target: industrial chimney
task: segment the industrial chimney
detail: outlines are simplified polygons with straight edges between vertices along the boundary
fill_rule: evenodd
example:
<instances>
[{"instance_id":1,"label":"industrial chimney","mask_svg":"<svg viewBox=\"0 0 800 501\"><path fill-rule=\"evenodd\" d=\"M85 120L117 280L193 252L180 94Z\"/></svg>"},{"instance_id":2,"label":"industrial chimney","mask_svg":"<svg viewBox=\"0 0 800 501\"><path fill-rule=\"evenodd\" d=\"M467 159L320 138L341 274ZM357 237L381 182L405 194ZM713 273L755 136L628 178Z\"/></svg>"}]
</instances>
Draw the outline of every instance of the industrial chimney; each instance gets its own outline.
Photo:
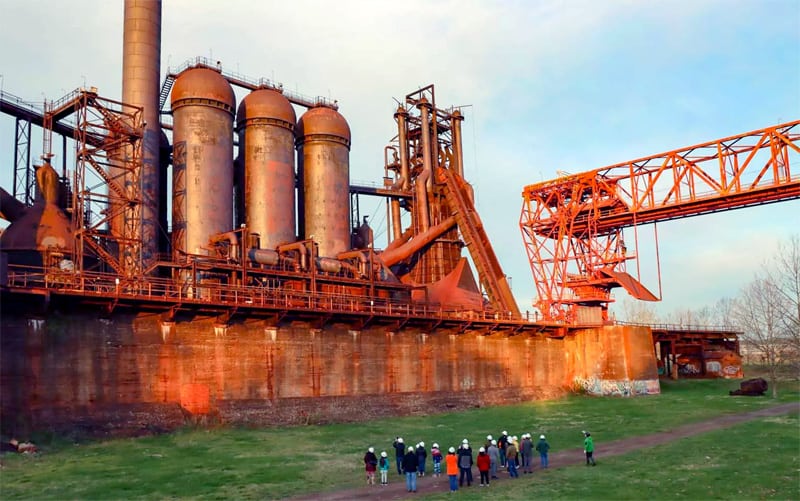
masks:
<instances>
[{"instance_id":1,"label":"industrial chimney","mask_svg":"<svg viewBox=\"0 0 800 501\"><path fill-rule=\"evenodd\" d=\"M141 255L144 268L155 258L158 251L158 228L160 191L159 180L159 150L161 138L159 107L160 81L161 21L162 6L161 0L124 0L123 66L122 101L127 104L142 107L145 124L142 151L142 164L140 194L142 202L140 227L142 232L140 236L142 244Z\"/></svg>"}]
</instances>

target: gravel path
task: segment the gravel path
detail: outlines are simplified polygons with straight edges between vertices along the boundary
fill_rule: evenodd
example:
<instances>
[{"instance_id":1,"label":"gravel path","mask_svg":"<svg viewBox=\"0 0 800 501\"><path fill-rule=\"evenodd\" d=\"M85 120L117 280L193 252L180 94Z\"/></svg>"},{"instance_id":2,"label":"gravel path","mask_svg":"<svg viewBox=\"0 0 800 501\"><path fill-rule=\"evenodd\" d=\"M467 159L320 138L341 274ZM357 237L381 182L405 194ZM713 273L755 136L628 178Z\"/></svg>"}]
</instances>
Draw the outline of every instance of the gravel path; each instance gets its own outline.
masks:
<instances>
[{"instance_id":1,"label":"gravel path","mask_svg":"<svg viewBox=\"0 0 800 501\"><path fill-rule=\"evenodd\" d=\"M793 411L800 411L800 402L793 402L749 412L722 416L708 420L689 424L664 432L600 443L598 448L599 458L624 454L635 450L659 445L671 442L677 439L688 437L728 427L758 418L788 414ZM405 477L397 474L395 470L390 470L389 485L384 487L376 485L337 491L319 493L293 498L298 501L307 500L344 501L372 499L390 500L411 498L421 494L448 491L449 487L447 476L436 477L428 476L418 478L416 495L407 492L405 488ZM584 463L585 459L582 449L578 448L550 454L549 460L551 468ZM497 482L504 483L508 480L505 470L501 470L500 479L492 480L492 484ZM474 468L474 478L478 480L479 476ZM539 470L538 466L534 466L534 471ZM376 482L381 478L376 474ZM472 488L478 487L474 481Z\"/></svg>"}]
</instances>

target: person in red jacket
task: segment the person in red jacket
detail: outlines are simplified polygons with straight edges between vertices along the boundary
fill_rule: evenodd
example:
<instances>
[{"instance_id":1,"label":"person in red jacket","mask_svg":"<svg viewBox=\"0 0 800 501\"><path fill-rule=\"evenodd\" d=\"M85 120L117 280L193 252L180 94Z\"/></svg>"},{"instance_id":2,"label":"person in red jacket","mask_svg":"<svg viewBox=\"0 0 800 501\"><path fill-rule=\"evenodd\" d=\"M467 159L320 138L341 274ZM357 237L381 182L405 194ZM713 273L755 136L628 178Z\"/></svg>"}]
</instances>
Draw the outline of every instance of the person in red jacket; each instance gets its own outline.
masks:
<instances>
[{"instance_id":1,"label":"person in red jacket","mask_svg":"<svg viewBox=\"0 0 800 501\"><path fill-rule=\"evenodd\" d=\"M477 457L477 466L480 473L480 487L489 486L489 482L490 458L486 451L484 447L479 447L479 453Z\"/></svg>"}]
</instances>

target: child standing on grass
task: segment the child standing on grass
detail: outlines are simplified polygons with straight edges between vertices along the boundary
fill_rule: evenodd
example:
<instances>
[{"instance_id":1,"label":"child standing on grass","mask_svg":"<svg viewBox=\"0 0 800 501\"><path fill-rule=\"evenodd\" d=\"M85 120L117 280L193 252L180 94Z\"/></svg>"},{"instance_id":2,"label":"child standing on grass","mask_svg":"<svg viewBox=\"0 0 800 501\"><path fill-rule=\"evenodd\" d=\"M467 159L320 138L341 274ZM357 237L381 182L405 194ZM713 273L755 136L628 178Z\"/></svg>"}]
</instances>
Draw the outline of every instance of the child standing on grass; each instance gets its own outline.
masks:
<instances>
[{"instance_id":1,"label":"child standing on grass","mask_svg":"<svg viewBox=\"0 0 800 501\"><path fill-rule=\"evenodd\" d=\"M388 485L388 473L390 466L386 451L382 451L381 456L379 462L379 467L381 478L381 485Z\"/></svg>"},{"instance_id":2,"label":"child standing on grass","mask_svg":"<svg viewBox=\"0 0 800 501\"><path fill-rule=\"evenodd\" d=\"M584 442L584 451L586 455L586 466L590 465L594 466L596 465L595 461L593 457L594 447L593 440L590 433L585 430L583 433L585 437Z\"/></svg>"},{"instance_id":3,"label":"child standing on grass","mask_svg":"<svg viewBox=\"0 0 800 501\"><path fill-rule=\"evenodd\" d=\"M441 473L441 464L443 457L439 447L438 443L434 443L432 446L431 453L433 465L434 476L439 477Z\"/></svg>"},{"instance_id":4,"label":"child standing on grass","mask_svg":"<svg viewBox=\"0 0 800 501\"><path fill-rule=\"evenodd\" d=\"M446 465L446 473L448 476L450 488L450 492L454 492L458 490L457 476L459 472L458 459L455 453L455 448L450 446L449 452L445 459Z\"/></svg>"},{"instance_id":5,"label":"child standing on grass","mask_svg":"<svg viewBox=\"0 0 800 501\"><path fill-rule=\"evenodd\" d=\"M376 456L374 453L374 447L369 447L367 452L364 457L367 484L372 485L374 484L376 468L378 461Z\"/></svg>"}]
</instances>

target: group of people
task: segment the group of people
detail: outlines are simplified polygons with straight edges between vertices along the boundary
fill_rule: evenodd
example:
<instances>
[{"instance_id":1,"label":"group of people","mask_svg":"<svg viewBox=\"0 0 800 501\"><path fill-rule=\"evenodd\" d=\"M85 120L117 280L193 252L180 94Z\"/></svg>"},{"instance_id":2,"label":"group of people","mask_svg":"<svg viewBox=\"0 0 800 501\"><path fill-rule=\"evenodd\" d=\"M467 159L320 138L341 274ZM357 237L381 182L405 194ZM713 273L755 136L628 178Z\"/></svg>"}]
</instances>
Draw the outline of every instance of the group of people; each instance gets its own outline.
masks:
<instances>
[{"instance_id":1,"label":"group of people","mask_svg":"<svg viewBox=\"0 0 800 501\"><path fill-rule=\"evenodd\" d=\"M517 478L521 467L523 474L533 473L532 462L534 451L539 453L541 469L549 468L548 457L550 446L543 433L535 444L530 433L521 434L521 439L504 431L497 439L487 435L484 445L479 448L476 457L468 440L464 438L458 449L450 446L445 456L437 443L433 443L430 449L430 456L433 467L433 476L441 476L443 461L445 465L445 472L448 477L451 491L455 491L466 482L467 486L471 486L473 479L472 467L477 466L480 476L480 487L489 486L491 479L497 479L498 468L506 468L510 478ZM396 437L392 445L395 452L395 461L397 473L405 476L407 492L416 492L418 477L425 476L429 454L423 441L412 445L406 445L402 437ZM368 484L374 484L376 471L380 471L381 485L388 485L388 475L390 464L387 452L383 451L377 457L373 447L370 447L364 457Z\"/></svg>"}]
</instances>

